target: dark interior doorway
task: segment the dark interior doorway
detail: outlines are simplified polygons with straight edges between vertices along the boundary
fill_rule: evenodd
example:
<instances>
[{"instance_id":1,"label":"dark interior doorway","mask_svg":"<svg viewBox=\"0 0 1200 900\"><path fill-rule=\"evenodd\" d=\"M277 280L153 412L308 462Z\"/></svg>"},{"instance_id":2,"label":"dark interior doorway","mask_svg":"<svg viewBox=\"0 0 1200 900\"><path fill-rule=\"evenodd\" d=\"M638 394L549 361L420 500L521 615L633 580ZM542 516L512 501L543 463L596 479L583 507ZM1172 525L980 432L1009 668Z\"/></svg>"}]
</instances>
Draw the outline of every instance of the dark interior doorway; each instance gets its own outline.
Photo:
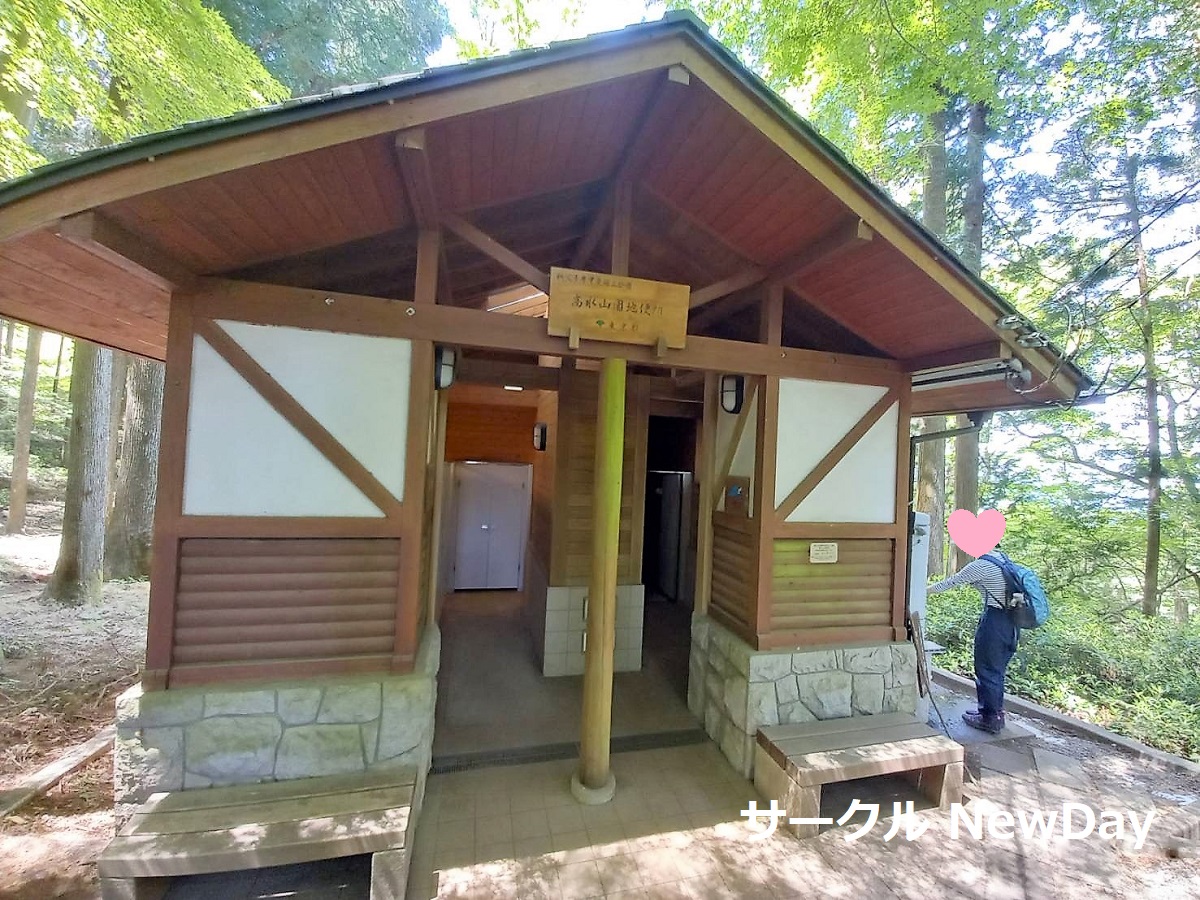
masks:
<instances>
[{"instance_id":1,"label":"dark interior doorway","mask_svg":"<svg viewBox=\"0 0 1200 900\"><path fill-rule=\"evenodd\" d=\"M649 422L642 578L647 598L690 605L694 575L694 555L696 510L694 477L696 450L697 423L693 419L651 416Z\"/></svg>"}]
</instances>

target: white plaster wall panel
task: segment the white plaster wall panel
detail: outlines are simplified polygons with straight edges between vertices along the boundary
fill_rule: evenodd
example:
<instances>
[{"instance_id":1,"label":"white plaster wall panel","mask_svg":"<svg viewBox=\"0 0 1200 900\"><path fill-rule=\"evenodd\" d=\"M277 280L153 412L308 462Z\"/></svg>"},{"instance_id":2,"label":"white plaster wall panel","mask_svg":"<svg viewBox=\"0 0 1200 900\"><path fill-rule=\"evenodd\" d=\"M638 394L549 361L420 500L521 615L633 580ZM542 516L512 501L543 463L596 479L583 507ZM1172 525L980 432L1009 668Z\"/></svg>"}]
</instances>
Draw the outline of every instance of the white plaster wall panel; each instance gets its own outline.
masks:
<instances>
[{"instance_id":1,"label":"white plaster wall panel","mask_svg":"<svg viewBox=\"0 0 1200 900\"><path fill-rule=\"evenodd\" d=\"M387 488L401 501L403 497L411 356L411 343L406 340L222 321L217 323Z\"/></svg>"},{"instance_id":2,"label":"white plaster wall panel","mask_svg":"<svg viewBox=\"0 0 1200 900\"><path fill-rule=\"evenodd\" d=\"M744 477L749 479L751 488L748 509L751 516L755 514L752 506L757 438L758 391L754 390L746 400L743 408L746 413L746 421L729 470L728 475L734 477ZM717 425L717 446L716 461L718 466L723 465L728 456L737 420L741 414L733 415L719 409ZM725 507L723 492L718 500L717 508L723 511Z\"/></svg>"},{"instance_id":3,"label":"white plaster wall panel","mask_svg":"<svg viewBox=\"0 0 1200 900\"><path fill-rule=\"evenodd\" d=\"M776 509L799 484L888 390L882 386L849 384L798 379L780 379L775 500Z\"/></svg>"},{"instance_id":4,"label":"white plaster wall panel","mask_svg":"<svg viewBox=\"0 0 1200 900\"><path fill-rule=\"evenodd\" d=\"M895 522L896 486L896 462L898 431L898 406L894 404L787 518L788 522L835 522L890 523Z\"/></svg>"},{"instance_id":5,"label":"white plaster wall panel","mask_svg":"<svg viewBox=\"0 0 1200 900\"><path fill-rule=\"evenodd\" d=\"M221 358L207 343L197 336L194 341L184 487L184 513L190 515L291 516L338 516L383 517L383 513L350 482Z\"/></svg>"}]
</instances>

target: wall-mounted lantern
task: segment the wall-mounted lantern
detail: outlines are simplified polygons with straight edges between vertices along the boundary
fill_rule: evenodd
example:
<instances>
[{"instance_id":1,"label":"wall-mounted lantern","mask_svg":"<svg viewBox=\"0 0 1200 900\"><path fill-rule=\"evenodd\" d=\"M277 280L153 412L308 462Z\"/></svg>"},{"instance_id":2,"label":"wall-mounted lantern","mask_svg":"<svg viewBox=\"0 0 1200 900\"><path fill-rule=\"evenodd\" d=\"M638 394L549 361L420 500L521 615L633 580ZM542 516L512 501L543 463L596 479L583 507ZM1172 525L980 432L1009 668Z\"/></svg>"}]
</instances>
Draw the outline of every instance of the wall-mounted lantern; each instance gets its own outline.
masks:
<instances>
[{"instance_id":1,"label":"wall-mounted lantern","mask_svg":"<svg viewBox=\"0 0 1200 900\"><path fill-rule=\"evenodd\" d=\"M745 387L745 376L738 374L726 374L721 376L720 387L720 396L721 408L726 412L732 414L739 414L743 406Z\"/></svg>"},{"instance_id":2,"label":"wall-mounted lantern","mask_svg":"<svg viewBox=\"0 0 1200 900\"><path fill-rule=\"evenodd\" d=\"M535 450L540 452L545 451L547 445L548 429L547 423L539 422L534 425L533 430L533 445Z\"/></svg>"},{"instance_id":3,"label":"wall-mounted lantern","mask_svg":"<svg viewBox=\"0 0 1200 900\"><path fill-rule=\"evenodd\" d=\"M439 345L435 347L434 373L435 385L436 390L442 390L451 386L455 379L457 360L457 354L453 347Z\"/></svg>"}]
</instances>

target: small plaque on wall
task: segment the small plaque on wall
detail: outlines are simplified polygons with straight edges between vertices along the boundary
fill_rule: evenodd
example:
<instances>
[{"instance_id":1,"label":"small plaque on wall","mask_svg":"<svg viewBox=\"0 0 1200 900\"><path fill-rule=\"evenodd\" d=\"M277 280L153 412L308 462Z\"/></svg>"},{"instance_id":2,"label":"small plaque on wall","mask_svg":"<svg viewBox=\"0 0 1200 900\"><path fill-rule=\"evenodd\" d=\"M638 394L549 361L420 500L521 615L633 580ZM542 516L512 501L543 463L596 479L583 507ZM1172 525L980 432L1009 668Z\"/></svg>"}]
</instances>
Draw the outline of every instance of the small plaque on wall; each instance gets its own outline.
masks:
<instances>
[{"instance_id":1,"label":"small plaque on wall","mask_svg":"<svg viewBox=\"0 0 1200 900\"><path fill-rule=\"evenodd\" d=\"M838 561L838 544L835 542L815 542L810 545L810 563L816 564L835 563Z\"/></svg>"}]
</instances>

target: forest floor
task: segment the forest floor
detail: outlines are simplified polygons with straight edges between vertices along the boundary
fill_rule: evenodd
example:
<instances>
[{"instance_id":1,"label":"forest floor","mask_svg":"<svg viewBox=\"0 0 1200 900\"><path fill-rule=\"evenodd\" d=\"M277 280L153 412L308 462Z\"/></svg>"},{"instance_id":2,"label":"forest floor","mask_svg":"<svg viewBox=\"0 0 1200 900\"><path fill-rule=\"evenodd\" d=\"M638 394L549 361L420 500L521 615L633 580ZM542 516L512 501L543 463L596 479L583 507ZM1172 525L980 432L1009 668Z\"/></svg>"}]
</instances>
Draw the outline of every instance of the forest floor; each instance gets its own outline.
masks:
<instances>
[{"instance_id":1,"label":"forest floor","mask_svg":"<svg viewBox=\"0 0 1200 900\"><path fill-rule=\"evenodd\" d=\"M59 550L61 503L31 503L25 535L0 536L0 646L5 654L0 669L0 790L6 789L112 723L115 698L133 681L144 652L148 582L106 584L102 602L77 607L41 600L41 592ZM107 752L62 780L59 785L6 819L0 832L0 896L10 900L31 900L54 897L80 900L98 895L92 861L113 834L112 757Z\"/></svg>"}]
</instances>

